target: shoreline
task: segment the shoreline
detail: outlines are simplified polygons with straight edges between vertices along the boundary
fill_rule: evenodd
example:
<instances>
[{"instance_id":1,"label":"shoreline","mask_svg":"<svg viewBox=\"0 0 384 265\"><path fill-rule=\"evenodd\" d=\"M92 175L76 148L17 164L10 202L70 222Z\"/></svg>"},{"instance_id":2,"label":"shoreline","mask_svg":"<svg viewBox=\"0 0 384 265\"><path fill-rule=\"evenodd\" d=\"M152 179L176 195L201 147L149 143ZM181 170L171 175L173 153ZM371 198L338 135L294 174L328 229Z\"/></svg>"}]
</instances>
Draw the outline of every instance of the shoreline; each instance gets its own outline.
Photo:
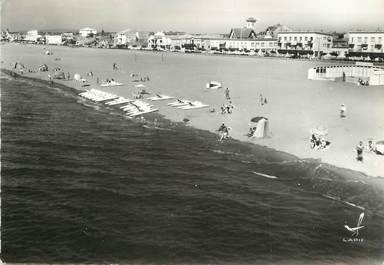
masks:
<instances>
[{"instance_id":1,"label":"shoreline","mask_svg":"<svg viewBox=\"0 0 384 265\"><path fill-rule=\"evenodd\" d=\"M316 62L332 64L351 64L353 65L357 62L364 62L373 63L373 66L384 67L384 62L369 61L361 60L357 60L339 59L335 58L331 59L313 58L293 58L282 56L269 56L247 55L235 54L217 53L189 52L171 51L163 50L165 51L157 50L136 49L120 48L109 48L87 47L78 47L64 46L41 44L34 44L26 43L24 44L20 43L16 43L20 45L42 47L51 47L53 48L58 47L62 47L70 49L82 49L105 50L113 50L124 51L134 53L140 53L147 54L145 53L154 54L176 54L180 55L205 56L213 56L235 58L263 59L277 60L288 61L301 61ZM8 44L5 43L1 45ZM294 52L296 50L291 50Z\"/></svg>"},{"instance_id":2,"label":"shoreline","mask_svg":"<svg viewBox=\"0 0 384 265\"><path fill-rule=\"evenodd\" d=\"M353 156L351 157L352 153L348 154L348 158L351 162L347 163L343 162L347 157L336 160L336 156L341 154L337 150L317 151L307 151L299 148L307 148L306 140L304 140L304 145L301 144L296 147L293 143L303 137L298 134L288 134L287 138L274 132L280 128L285 130L286 127L279 125L277 126L278 121L272 120L273 130L273 138L265 139L252 140L244 136L245 130L249 125L244 124L243 116L246 114L245 110L249 108L247 104L241 104L236 102L241 98L234 96L234 103L236 106L236 111L243 112L230 115L232 116L224 115L209 114L197 109L196 112L184 112L177 110L170 111L160 103L155 103L156 107L159 107L160 111L159 114L172 121L175 122L181 121L183 117L191 118L191 126L196 127L194 128L205 130L215 133L214 130L223 122L228 123L230 127L238 128L241 130L235 132L231 135L233 138L249 145L250 143L275 150L277 152L283 152L298 157L303 160L313 159L316 160L321 160L321 164L327 164L334 167L361 173L368 176L377 177L383 177L382 172L384 172L379 164L375 170L369 170L367 163L371 162L375 159L377 163L383 163L383 157L372 157L369 161L362 165L355 163L352 167ZM223 56L218 55L204 56L207 54L195 54L201 56L190 56L189 54L161 52L156 53L143 51L137 51L141 57L146 55L156 58L162 54L169 54L170 56L165 57L166 64L168 60L173 60L180 58L195 60L204 60L201 58L213 58L219 60L233 60L246 62L250 62L254 60L242 60L242 58L252 59L248 56L229 55ZM96 87L95 80L90 80L90 88L92 87L121 96L127 97L127 90L126 86L131 86L130 80L125 77L128 73L127 72L117 73L106 70L102 67L107 74L119 76L116 79L126 84L123 89ZM128 52L114 49L100 49L94 48L71 49L68 47L63 47L45 46L53 49L56 48L59 54L62 49L77 51L89 51L90 55L99 54L97 51L102 51L106 50L105 54L109 56L114 56L120 60L123 60L121 58L115 56L124 56L124 54L134 55L136 51L134 50L127 50ZM213 94L214 93L209 92L201 94L197 90L194 92L190 92L188 97L194 97L193 100L202 100L204 103L207 99L209 106L216 107L214 102L217 100ZM151 80L150 84L156 83L156 88L151 89L151 91L158 93L162 92L179 97L176 93L182 93L179 91L170 92L165 90L161 90L161 83L157 82L159 80ZM290 58L275 58L271 57L271 59L286 59L284 60L266 60L269 61L274 61L283 64L298 62L302 62L306 64L320 61L306 60L287 60ZM79 87L77 83L71 81L64 81L54 80L55 84L59 84L70 87L79 91L86 90L83 88ZM46 81L44 78L49 72L40 72L32 74L26 73L21 77L24 77ZM68 69L72 74L76 72L84 73L84 70L78 69L74 71L73 66L74 62L70 61L68 67L66 65L62 66L65 73ZM273 117L274 113L268 106L263 109L261 108L257 108L255 113L264 112ZM36 57L42 62L56 57L56 51L53 56ZM264 59L269 59L269 57L259 57L255 56L254 58L259 58L258 63L263 63ZM296 137L296 139L292 139L292 143L285 143L290 136ZM66 57L62 57L63 61L53 62L53 65L61 65L65 58ZM42 49L40 45L33 46L24 46L28 48L32 48ZM310 84L318 85L320 81L314 81ZM328 85L333 86L337 84L333 82L329 82ZM332 151L334 156L326 159ZM131 70L132 64L128 67L123 67ZM223 93L223 89L216 93ZM138 63L141 63L142 58L140 58ZM35 67L40 63L35 62ZM265 92L268 96L268 91L264 91L263 95ZM280 101L275 104L284 103ZM50 68L53 67L51 61ZM162 62L157 62L160 66ZM328 61L326 62L330 63L333 61ZM276 99L271 97L272 99L276 101ZM242 123L240 123L240 119L242 119ZM151 79L153 79L151 74ZM309 122L310 124L314 122Z\"/></svg>"},{"instance_id":3,"label":"shoreline","mask_svg":"<svg viewBox=\"0 0 384 265\"><path fill-rule=\"evenodd\" d=\"M264 159L268 159L272 156L274 156L272 163L280 161L284 163L300 163L302 162L310 164L317 164L314 168L313 172L321 168L321 169L337 175L338 177L348 181L352 181L356 182L367 181L378 182L375 184L381 184L382 176L372 176L360 171L358 171L344 167L340 167L329 163L323 162L319 159L313 158L301 158L287 152L270 147L247 141L242 141L238 139L232 138L224 143L226 148L231 148L232 145L239 145L254 152L261 150L263 151ZM75 87L69 86L62 82L55 82L51 83L47 80L36 77L29 76L16 73L11 70L3 68L0 68L0 72L15 79L27 80L41 84L46 86L55 87L66 90L73 94L73 96L78 96L79 92L86 90L84 89L80 89ZM162 120L167 122L166 126L170 124L177 124L177 126L187 129L191 129L205 131L213 135L217 133L187 125L180 121L172 121L165 116L157 112L151 114L150 118L147 118L146 121L153 122L154 119ZM339 198L334 198L330 195L322 194L322 196L328 197L333 200L339 201L341 203L345 203ZM140 123L139 119L135 118L128 118L133 122ZM115 107L115 109L120 111L122 117L125 117L124 112ZM95 105L99 105L106 107L103 103L94 103ZM151 127L149 128L156 129L156 127Z\"/></svg>"}]
</instances>

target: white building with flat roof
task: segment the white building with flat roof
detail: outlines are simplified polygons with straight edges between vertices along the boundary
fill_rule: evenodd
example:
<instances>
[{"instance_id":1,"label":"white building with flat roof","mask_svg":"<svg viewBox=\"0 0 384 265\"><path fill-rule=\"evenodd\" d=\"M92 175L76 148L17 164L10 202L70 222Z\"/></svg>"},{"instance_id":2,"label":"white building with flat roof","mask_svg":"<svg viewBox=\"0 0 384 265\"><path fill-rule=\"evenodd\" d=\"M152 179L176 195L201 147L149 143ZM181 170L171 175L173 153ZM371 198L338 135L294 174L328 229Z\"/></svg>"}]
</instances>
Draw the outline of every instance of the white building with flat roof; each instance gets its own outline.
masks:
<instances>
[{"instance_id":1,"label":"white building with flat roof","mask_svg":"<svg viewBox=\"0 0 384 265\"><path fill-rule=\"evenodd\" d=\"M42 37L43 36L39 34L38 30L32 30L28 31L25 37L25 41L30 42L37 43Z\"/></svg>"},{"instance_id":2,"label":"white building with flat roof","mask_svg":"<svg viewBox=\"0 0 384 265\"><path fill-rule=\"evenodd\" d=\"M364 52L379 53L383 53L384 51L384 31L352 31L348 33L348 42L350 50L350 51L355 52Z\"/></svg>"},{"instance_id":3,"label":"white building with flat roof","mask_svg":"<svg viewBox=\"0 0 384 265\"><path fill-rule=\"evenodd\" d=\"M275 51L278 47L278 44L277 39L271 38L257 38L253 40L240 40L230 39L226 40L225 45L226 49L248 50L252 50L257 51L261 50L263 52Z\"/></svg>"},{"instance_id":4,"label":"white building with flat roof","mask_svg":"<svg viewBox=\"0 0 384 265\"><path fill-rule=\"evenodd\" d=\"M79 30L79 34L83 37L87 37L91 35L95 35L97 34L97 30L95 29L94 29L87 27L88 28L84 28Z\"/></svg>"},{"instance_id":5,"label":"white building with flat roof","mask_svg":"<svg viewBox=\"0 0 384 265\"><path fill-rule=\"evenodd\" d=\"M163 50L170 49L172 42L171 38L170 38L163 33L165 32L158 32L153 35L149 36L148 40L147 41L147 47L153 49Z\"/></svg>"},{"instance_id":6,"label":"white building with flat roof","mask_svg":"<svg viewBox=\"0 0 384 265\"><path fill-rule=\"evenodd\" d=\"M279 43L279 48L285 50L291 50L312 51L316 53L321 52L327 53L331 51L333 39L333 36L330 34L319 32L279 32L277 36Z\"/></svg>"},{"instance_id":7,"label":"white building with flat roof","mask_svg":"<svg viewBox=\"0 0 384 265\"><path fill-rule=\"evenodd\" d=\"M276 51L278 48L278 42L276 38L258 38L250 40L242 39L217 38L215 39L210 39L210 49L220 49L239 50L258 51L265 52Z\"/></svg>"},{"instance_id":8,"label":"white building with flat roof","mask_svg":"<svg viewBox=\"0 0 384 265\"><path fill-rule=\"evenodd\" d=\"M63 39L62 35L47 35L45 36L46 42L46 44L53 45L61 45L63 41Z\"/></svg>"}]
</instances>

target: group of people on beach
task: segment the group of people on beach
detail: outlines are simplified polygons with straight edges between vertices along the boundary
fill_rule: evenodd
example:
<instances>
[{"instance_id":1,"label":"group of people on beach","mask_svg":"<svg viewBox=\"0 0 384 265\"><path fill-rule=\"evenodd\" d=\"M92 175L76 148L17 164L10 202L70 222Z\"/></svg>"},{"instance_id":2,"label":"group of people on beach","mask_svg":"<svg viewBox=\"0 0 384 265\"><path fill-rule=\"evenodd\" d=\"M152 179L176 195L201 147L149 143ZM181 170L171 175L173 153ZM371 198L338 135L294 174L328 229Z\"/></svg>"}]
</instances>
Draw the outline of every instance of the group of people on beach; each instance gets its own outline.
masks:
<instances>
[{"instance_id":1,"label":"group of people on beach","mask_svg":"<svg viewBox=\"0 0 384 265\"><path fill-rule=\"evenodd\" d=\"M219 141L222 141L229 138L229 133L231 129L231 128L227 126L223 123L222 124L217 130L219 134Z\"/></svg>"},{"instance_id":2,"label":"group of people on beach","mask_svg":"<svg viewBox=\"0 0 384 265\"><path fill-rule=\"evenodd\" d=\"M234 108L234 104L233 106L232 101L228 101L230 102L227 104L223 104L221 107L221 114L231 114Z\"/></svg>"},{"instance_id":3,"label":"group of people on beach","mask_svg":"<svg viewBox=\"0 0 384 265\"><path fill-rule=\"evenodd\" d=\"M329 147L330 145L330 141L326 140L324 135L317 134L312 132L310 140L310 145L311 149L319 150L321 149L325 149Z\"/></svg>"},{"instance_id":4,"label":"group of people on beach","mask_svg":"<svg viewBox=\"0 0 384 265\"><path fill-rule=\"evenodd\" d=\"M230 95L230 91L228 87L224 90L225 98L228 102L228 104L223 104L220 108L221 110L221 114L231 114L233 112L234 106L232 103Z\"/></svg>"},{"instance_id":5,"label":"group of people on beach","mask_svg":"<svg viewBox=\"0 0 384 265\"><path fill-rule=\"evenodd\" d=\"M358 145L356 146L356 150L357 158L356 156L357 161L362 162L363 162L363 152L365 148L364 145L363 141L360 141ZM368 152L376 152L376 149L374 144L372 140L368 140L367 149Z\"/></svg>"},{"instance_id":6,"label":"group of people on beach","mask_svg":"<svg viewBox=\"0 0 384 265\"><path fill-rule=\"evenodd\" d=\"M358 85L365 86L369 86L369 84L368 80L366 81L364 81L360 78L358 78Z\"/></svg>"}]
</instances>

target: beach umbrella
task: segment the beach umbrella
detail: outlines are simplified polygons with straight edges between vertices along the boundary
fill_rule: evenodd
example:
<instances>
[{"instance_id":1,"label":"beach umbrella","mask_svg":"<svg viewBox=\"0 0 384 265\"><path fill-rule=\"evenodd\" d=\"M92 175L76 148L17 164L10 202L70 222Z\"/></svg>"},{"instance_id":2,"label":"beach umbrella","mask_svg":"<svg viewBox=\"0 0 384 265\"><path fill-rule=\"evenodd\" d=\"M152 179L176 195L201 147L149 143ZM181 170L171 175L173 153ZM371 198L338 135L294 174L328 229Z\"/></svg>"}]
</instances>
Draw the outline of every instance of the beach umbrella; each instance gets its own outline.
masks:
<instances>
[{"instance_id":1,"label":"beach umbrella","mask_svg":"<svg viewBox=\"0 0 384 265\"><path fill-rule=\"evenodd\" d=\"M80 74L76 73L74 76L74 80L79 81L81 78Z\"/></svg>"},{"instance_id":2,"label":"beach umbrella","mask_svg":"<svg viewBox=\"0 0 384 265\"><path fill-rule=\"evenodd\" d=\"M255 122L256 123L263 119L269 120L265 117L259 116L258 116L253 118L252 117L251 122Z\"/></svg>"},{"instance_id":3,"label":"beach umbrella","mask_svg":"<svg viewBox=\"0 0 384 265\"><path fill-rule=\"evenodd\" d=\"M142 88L146 86L142 84L141 84L135 85L136 88Z\"/></svg>"}]
</instances>

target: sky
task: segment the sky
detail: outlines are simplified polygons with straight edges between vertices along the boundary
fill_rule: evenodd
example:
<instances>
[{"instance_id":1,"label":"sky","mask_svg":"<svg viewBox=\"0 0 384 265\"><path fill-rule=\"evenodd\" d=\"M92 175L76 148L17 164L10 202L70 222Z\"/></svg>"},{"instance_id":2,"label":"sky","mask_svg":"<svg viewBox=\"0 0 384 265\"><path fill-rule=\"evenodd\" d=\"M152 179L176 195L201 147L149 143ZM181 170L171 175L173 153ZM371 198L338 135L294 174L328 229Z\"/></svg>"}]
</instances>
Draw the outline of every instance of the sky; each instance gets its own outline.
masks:
<instances>
[{"instance_id":1,"label":"sky","mask_svg":"<svg viewBox=\"0 0 384 265\"><path fill-rule=\"evenodd\" d=\"M1 28L8 28L12 31L23 31L33 29L77 29L85 27L90 27L107 31L118 31L126 29L136 29L154 31L181 31L193 33L229 33L231 27L244 27L246 18L253 17L257 19L255 28L256 32L263 31L267 26L279 23L284 24L295 30L317 30L330 31L369 30L384 29L384 0L245 0L1 0Z\"/></svg>"}]
</instances>

